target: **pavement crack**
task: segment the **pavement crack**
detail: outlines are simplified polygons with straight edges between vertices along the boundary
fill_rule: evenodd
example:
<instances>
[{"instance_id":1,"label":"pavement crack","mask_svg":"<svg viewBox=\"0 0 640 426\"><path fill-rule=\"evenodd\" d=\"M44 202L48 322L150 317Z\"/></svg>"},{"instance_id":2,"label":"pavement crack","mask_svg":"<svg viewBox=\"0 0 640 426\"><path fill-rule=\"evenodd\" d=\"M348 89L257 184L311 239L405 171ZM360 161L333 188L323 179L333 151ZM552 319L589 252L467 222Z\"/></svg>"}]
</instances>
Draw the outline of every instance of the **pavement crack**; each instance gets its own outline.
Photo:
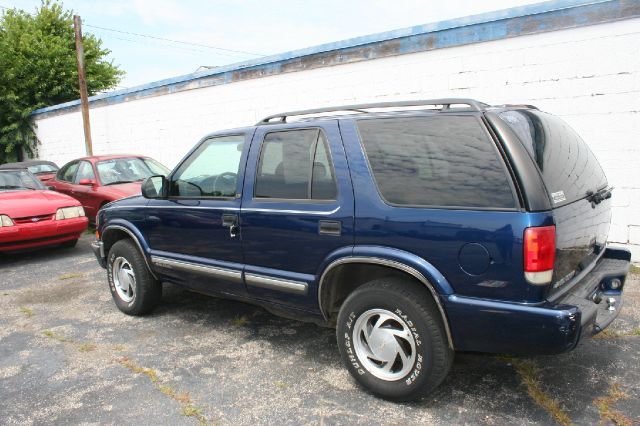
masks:
<instances>
[{"instance_id":1,"label":"pavement crack","mask_svg":"<svg viewBox=\"0 0 640 426\"><path fill-rule=\"evenodd\" d=\"M621 426L627 426L640 425L640 420L631 419L619 411L613 409L612 407L618 400L630 398L627 394L621 390L619 383L612 383L606 396L599 397L594 400L594 404L597 406L600 417L600 424L605 424L607 420L616 425Z\"/></svg>"},{"instance_id":2,"label":"pavement crack","mask_svg":"<svg viewBox=\"0 0 640 426\"><path fill-rule=\"evenodd\" d=\"M160 379L156 370L146 367L139 366L127 357L118 357L115 361L136 374L142 374L148 377L154 386L162 393L170 397L181 405L181 411L182 415L193 418L198 421L200 426L205 426L209 423L201 408L195 406L194 402L190 397L188 392L179 393L169 384Z\"/></svg>"},{"instance_id":3,"label":"pavement crack","mask_svg":"<svg viewBox=\"0 0 640 426\"><path fill-rule=\"evenodd\" d=\"M574 425L571 419L565 411L560 407L559 403L548 394L543 388L539 378L540 369L536 366L535 361L510 357L500 357L504 360L510 363L514 368L520 378L521 382L526 388L528 394L534 401L538 405L551 415L556 422L561 425L566 426Z\"/></svg>"}]
</instances>

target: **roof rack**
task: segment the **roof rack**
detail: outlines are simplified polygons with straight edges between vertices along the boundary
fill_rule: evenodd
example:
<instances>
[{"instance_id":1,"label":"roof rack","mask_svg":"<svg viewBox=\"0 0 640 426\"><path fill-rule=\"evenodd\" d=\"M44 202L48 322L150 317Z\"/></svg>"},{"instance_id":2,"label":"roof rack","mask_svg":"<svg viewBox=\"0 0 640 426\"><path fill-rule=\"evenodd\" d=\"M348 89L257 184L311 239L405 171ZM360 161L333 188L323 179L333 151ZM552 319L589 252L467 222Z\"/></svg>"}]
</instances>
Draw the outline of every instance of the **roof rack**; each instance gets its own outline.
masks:
<instances>
[{"instance_id":1,"label":"roof rack","mask_svg":"<svg viewBox=\"0 0 640 426\"><path fill-rule=\"evenodd\" d=\"M323 113L330 112L351 111L367 113L367 109L403 107L426 106L441 106L440 111L452 109L451 105L468 105L465 109L469 109L475 111L481 111L490 105L471 99L461 98L444 98L442 99L386 102L347 105L295 111L287 112L271 115L260 120L256 125L286 123L288 117ZM275 119L279 119L276 121L271 121ZM458 109L458 107L453 108Z\"/></svg>"}]
</instances>

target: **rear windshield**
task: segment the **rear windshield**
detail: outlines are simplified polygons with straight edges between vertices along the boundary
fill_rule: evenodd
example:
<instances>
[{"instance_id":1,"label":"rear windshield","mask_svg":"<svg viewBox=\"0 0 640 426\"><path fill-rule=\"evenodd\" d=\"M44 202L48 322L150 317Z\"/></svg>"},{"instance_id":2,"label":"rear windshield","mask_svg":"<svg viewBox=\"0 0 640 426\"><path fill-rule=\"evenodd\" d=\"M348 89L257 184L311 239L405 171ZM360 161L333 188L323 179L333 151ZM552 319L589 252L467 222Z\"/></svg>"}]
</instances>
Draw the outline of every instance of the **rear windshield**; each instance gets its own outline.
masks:
<instances>
[{"instance_id":1,"label":"rear windshield","mask_svg":"<svg viewBox=\"0 0 640 426\"><path fill-rule=\"evenodd\" d=\"M358 120L357 124L364 148L380 193L388 204L406 206L425 206L455 208L512 209L516 206L506 169L495 145L476 117L468 116L444 116L392 118Z\"/></svg>"},{"instance_id":2,"label":"rear windshield","mask_svg":"<svg viewBox=\"0 0 640 426\"><path fill-rule=\"evenodd\" d=\"M507 111L499 114L502 120L506 122L517 135L522 143L536 163L541 172L542 177L554 207L558 207L586 197L591 192L595 192L607 186L606 176L596 158L586 144L575 131L559 118L543 112L532 110L524 111Z\"/></svg>"}]
</instances>

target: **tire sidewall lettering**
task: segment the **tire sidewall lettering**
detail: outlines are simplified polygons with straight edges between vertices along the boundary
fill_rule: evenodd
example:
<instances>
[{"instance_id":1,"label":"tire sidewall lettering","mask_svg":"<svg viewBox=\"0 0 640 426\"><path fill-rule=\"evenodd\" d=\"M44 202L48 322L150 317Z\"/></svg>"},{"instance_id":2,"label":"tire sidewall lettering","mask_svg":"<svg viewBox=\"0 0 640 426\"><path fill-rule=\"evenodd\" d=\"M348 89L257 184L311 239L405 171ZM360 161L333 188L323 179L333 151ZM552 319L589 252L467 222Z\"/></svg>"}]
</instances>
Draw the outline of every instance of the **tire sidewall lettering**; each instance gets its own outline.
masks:
<instances>
[{"instance_id":1,"label":"tire sidewall lettering","mask_svg":"<svg viewBox=\"0 0 640 426\"><path fill-rule=\"evenodd\" d=\"M424 355L421 353L423 349L421 337L417 329L415 321L411 320L409 315L398 308L388 311L393 312L403 320L412 334L416 345L416 360L412 369L402 378L395 381L395 383L404 382L405 386L410 386L416 381L423 371L424 365ZM372 379L379 380L364 369L357 356L353 348L352 336L353 330L352 331L353 324L358 317L355 311L351 311L344 322L346 329L344 333L344 349L351 367L361 376L367 373ZM362 313L367 309L362 309Z\"/></svg>"}]
</instances>

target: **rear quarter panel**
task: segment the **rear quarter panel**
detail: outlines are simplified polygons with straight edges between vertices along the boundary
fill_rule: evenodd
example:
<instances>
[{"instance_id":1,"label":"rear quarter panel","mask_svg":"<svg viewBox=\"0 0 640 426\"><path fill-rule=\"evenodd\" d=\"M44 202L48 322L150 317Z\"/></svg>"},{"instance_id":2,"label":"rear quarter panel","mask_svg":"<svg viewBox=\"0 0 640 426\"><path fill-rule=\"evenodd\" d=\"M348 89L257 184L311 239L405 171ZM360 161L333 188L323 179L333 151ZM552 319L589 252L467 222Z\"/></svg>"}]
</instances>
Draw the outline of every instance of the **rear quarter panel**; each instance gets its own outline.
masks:
<instances>
[{"instance_id":1,"label":"rear quarter panel","mask_svg":"<svg viewBox=\"0 0 640 426\"><path fill-rule=\"evenodd\" d=\"M538 302L544 298L543 288L528 285L524 279L523 270L523 239L524 229L531 226L545 226L554 224L550 212L528 213L520 210L506 211L399 207L386 204L379 194L360 143L355 124L351 121L343 120L340 124L352 173L356 207L355 238L356 247L360 245L374 245L390 247L413 253L424 259L438 269L451 285L457 294L474 297L525 302Z\"/></svg>"}]
</instances>

